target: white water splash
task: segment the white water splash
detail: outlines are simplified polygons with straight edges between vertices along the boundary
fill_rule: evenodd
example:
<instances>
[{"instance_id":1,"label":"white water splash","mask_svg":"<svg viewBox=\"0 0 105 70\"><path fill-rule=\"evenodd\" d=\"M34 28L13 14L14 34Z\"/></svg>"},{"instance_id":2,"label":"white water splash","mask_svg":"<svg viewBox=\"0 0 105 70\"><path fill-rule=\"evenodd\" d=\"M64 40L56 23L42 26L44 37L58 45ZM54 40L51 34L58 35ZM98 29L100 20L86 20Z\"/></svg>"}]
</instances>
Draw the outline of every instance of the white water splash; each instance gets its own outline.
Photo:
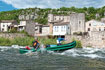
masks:
<instances>
[{"instance_id":1,"label":"white water splash","mask_svg":"<svg viewBox=\"0 0 105 70\"><path fill-rule=\"evenodd\" d=\"M53 52L55 54L59 55L63 55L75 57L86 57L94 59L97 58L105 58L105 49L91 48L81 48L79 49L75 48L77 49L72 49L65 51L61 53L57 53Z\"/></svg>"}]
</instances>

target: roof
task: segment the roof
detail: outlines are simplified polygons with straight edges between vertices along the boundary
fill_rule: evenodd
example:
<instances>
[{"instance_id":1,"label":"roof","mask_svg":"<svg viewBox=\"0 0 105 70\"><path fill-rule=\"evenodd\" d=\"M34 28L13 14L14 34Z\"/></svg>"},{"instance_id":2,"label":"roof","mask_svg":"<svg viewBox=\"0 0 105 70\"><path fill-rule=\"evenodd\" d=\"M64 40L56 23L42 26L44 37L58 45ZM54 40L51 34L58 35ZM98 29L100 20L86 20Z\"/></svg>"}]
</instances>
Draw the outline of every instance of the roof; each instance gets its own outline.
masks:
<instances>
[{"instance_id":1,"label":"roof","mask_svg":"<svg viewBox=\"0 0 105 70\"><path fill-rule=\"evenodd\" d=\"M92 23L92 25L99 26L99 25L104 26L105 26L105 23L100 21L94 20L95 19L91 20L85 23L87 24L88 22L88 24Z\"/></svg>"},{"instance_id":2,"label":"roof","mask_svg":"<svg viewBox=\"0 0 105 70\"><path fill-rule=\"evenodd\" d=\"M49 27L49 25L43 25L43 27Z\"/></svg>"},{"instance_id":3,"label":"roof","mask_svg":"<svg viewBox=\"0 0 105 70\"><path fill-rule=\"evenodd\" d=\"M54 24L54 26L66 25L70 24L68 23L70 22L64 22L60 23Z\"/></svg>"},{"instance_id":4,"label":"roof","mask_svg":"<svg viewBox=\"0 0 105 70\"><path fill-rule=\"evenodd\" d=\"M42 26L42 24L35 24L35 26Z\"/></svg>"},{"instance_id":5,"label":"roof","mask_svg":"<svg viewBox=\"0 0 105 70\"><path fill-rule=\"evenodd\" d=\"M62 20L58 20L54 21L49 22L51 23L56 23L64 21Z\"/></svg>"},{"instance_id":6,"label":"roof","mask_svg":"<svg viewBox=\"0 0 105 70\"><path fill-rule=\"evenodd\" d=\"M1 23L12 23L16 22L16 20L1 20Z\"/></svg>"}]
</instances>

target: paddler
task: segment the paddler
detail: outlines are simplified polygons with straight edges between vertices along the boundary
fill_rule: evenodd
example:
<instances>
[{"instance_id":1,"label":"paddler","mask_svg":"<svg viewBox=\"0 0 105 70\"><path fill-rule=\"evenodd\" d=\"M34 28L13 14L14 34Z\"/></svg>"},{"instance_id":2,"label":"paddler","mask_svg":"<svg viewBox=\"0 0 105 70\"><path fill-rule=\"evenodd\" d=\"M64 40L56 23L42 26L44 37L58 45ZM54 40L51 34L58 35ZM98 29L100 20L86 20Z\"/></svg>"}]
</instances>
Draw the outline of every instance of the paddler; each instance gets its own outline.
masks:
<instances>
[{"instance_id":1,"label":"paddler","mask_svg":"<svg viewBox=\"0 0 105 70\"><path fill-rule=\"evenodd\" d=\"M38 49L40 45L37 37L36 37L34 41L33 42L33 47L37 50Z\"/></svg>"},{"instance_id":2,"label":"paddler","mask_svg":"<svg viewBox=\"0 0 105 70\"><path fill-rule=\"evenodd\" d=\"M64 41L66 39L59 37L61 36L58 36L57 41L57 45L61 45L61 41Z\"/></svg>"}]
</instances>

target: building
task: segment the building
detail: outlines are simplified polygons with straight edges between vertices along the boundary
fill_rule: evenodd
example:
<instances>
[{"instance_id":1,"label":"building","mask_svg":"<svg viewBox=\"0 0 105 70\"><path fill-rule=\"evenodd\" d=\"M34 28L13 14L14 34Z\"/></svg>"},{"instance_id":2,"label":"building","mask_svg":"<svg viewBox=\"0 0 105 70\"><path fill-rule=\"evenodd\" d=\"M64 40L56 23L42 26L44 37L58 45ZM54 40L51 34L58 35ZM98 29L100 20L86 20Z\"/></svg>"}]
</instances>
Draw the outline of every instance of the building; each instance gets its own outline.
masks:
<instances>
[{"instance_id":1,"label":"building","mask_svg":"<svg viewBox=\"0 0 105 70\"><path fill-rule=\"evenodd\" d=\"M43 25L42 28L42 34L43 36L50 35L50 30L49 25Z\"/></svg>"},{"instance_id":2,"label":"building","mask_svg":"<svg viewBox=\"0 0 105 70\"><path fill-rule=\"evenodd\" d=\"M70 16L68 15L60 15L48 14L48 24L50 28L50 34L53 34L53 26L54 24L58 24L64 22L70 22Z\"/></svg>"},{"instance_id":3,"label":"building","mask_svg":"<svg viewBox=\"0 0 105 70\"><path fill-rule=\"evenodd\" d=\"M101 18L101 22L105 23L105 17L103 18Z\"/></svg>"},{"instance_id":4,"label":"building","mask_svg":"<svg viewBox=\"0 0 105 70\"><path fill-rule=\"evenodd\" d=\"M70 31L69 25L70 27L69 23L68 23L64 22L66 23L54 24L53 29L53 35L55 36L59 36L57 35L63 36L71 33L70 32L69 29Z\"/></svg>"},{"instance_id":5,"label":"building","mask_svg":"<svg viewBox=\"0 0 105 70\"><path fill-rule=\"evenodd\" d=\"M18 26L18 31L20 31L25 30L27 21L20 21L20 24Z\"/></svg>"},{"instance_id":6,"label":"building","mask_svg":"<svg viewBox=\"0 0 105 70\"><path fill-rule=\"evenodd\" d=\"M13 27L16 26L17 28L16 24L17 25L19 24L14 20L2 20L0 23L1 28L0 28L2 32L6 32Z\"/></svg>"},{"instance_id":7,"label":"building","mask_svg":"<svg viewBox=\"0 0 105 70\"><path fill-rule=\"evenodd\" d=\"M93 31L105 31L105 23L99 21L93 20L89 20L91 21L86 22L86 32L91 33Z\"/></svg>"},{"instance_id":8,"label":"building","mask_svg":"<svg viewBox=\"0 0 105 70\"><path fill-rule=\"evenodd\" d=\"M35 36L40 36L42 33L42 24L40 24L36 23L35 26Z\"/></svg>"},{"instance_id":9,"label":"building","mask_svg":"<svg viewBox=\"0 0 105 70\"><path fill-rule=\"evenodd\" d=\"M76 32L85 32L85 14L83 13L74 13L70 14L70 32L71 30L70 34L72 34Z\"/></svg>"},{"instance_id":10,"label":"building","mask_svg":"<svg viewBox=\"0 0 105 70\"><path fill-rule=\"evenodd\" d=\"M25 30L29 35L34 36L35 36L35 25L38 24L32 21L27 21L26 27Z\"/></svg>"},{"instance_id":11,"label":"building","mask_svg":"<svg viewBox=\"0 0 105 70\"><path fill-rule=\"evenodd\" d=\"M68 33L73 34L75 32L84 32L85 30L85 14L83 13L73 13L69 15L57 15L49 14L48 17L48 23L50 27L50 34L53 34L53 25L55 24L68 23L69 23L69 25L70 31L69 29L70 32Z\"/></svg>"},{"instance_id":12,"label":"building","mask_svg":"<svg viewBox=\"0 0 105 70\"><path fill-rule=\"evenodd\" d=\"M54 23L63 22L70 22L70 16L68 15L58 15L48 14L48 22L51 23L56 24Z\"/></svg>"}]
</instances>

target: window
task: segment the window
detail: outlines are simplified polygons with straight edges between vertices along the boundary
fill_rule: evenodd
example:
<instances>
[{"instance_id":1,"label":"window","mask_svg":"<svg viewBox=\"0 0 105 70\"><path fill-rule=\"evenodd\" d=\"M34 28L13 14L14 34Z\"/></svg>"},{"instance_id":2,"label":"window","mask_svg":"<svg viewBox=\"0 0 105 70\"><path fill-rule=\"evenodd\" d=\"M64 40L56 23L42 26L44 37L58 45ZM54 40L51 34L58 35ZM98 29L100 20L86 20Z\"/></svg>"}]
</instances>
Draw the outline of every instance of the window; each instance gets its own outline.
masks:
<instances>
[{"instance_id":1,"label":"window","mask_svg":"<svg viewBox=\"0 0 105 70\"><path fill-rule=\"evenodd\" d=\"M55 32L56 30L56 25L55 27Z\"/></svg>"},{"instance_id":2,"label":"window","mask_svg":"<svg viewBox=\"0 0 105 70\"><path fill-rule=\"evenodd\" d=\"M99 31L101 31L101 28L99 28Z\"/></svg>"},{"instance_id":3,"label":"window","mask_svg":"<svg viewBox=\"0 0 105 70\"><path fill-rule=\"evenodd\" d=\"M4 28L2 28L2 31L4 31Z\"/></svg>"},{"instance_id":4,"label":"window","mask_svg":"<svg viewBox=\"0 0 105 70\"><path fill-rule=\"evenodd\" d=\"M57 31L58 33L59 28L57 25Z\"/></svg>"},{"instance_id":5,"label":"window","mask_svg":"<svg viewBox=\"0 0 105 70\"><path fill-rule=\"evenodd\" d=\"M5 25L2 26L5 27Z\"/></svg>"},{"instance_id":6,"label":"window","mask_svg":"<svg viewBox=\"0 0 105 70\"><path fill-rule=\"evenodd\" d=\"M88 28L88 31L90 31L90 28Z\"/></svg>"},{"instance_id":7,"label":"window","mask_svg":"<svg viewBox=\"0 0 105 70\"><path fill-rule=\"evenodd\" d=\"M79 28L81 25L81 21L79 21Z\"/></svg>"},{"instance_id":8,"label":"window","mask_svg":"<svg viewBox=\"0 0 105 70\"><path fill-rule=\"evenodd\" d=\"M61 20L61 18L58 19Z\"/></svg>"},{"instance_id":9,"label":"window","mask_svg":"<svg viewBox=\"0 0 105 70\"><path fill-rule=\"evenodd\" d=\"M88 25L91 26L91 23Z\"/></svg>"},{"instance_id":10,"label":"window","mask_svg":"<svg viewBox=\"0 0 105 70\"><path fill-rule=\"evenodd\" d=\"M69 27L68 28L69 30Z\"/></svg>"},{"instance_id":11,"label":"window","mask_svg":"<svg viewBox=\"0 0 105 70\"><path fill-rule=\"evenodd\" d=\"M56 21L56 18L55 19Z\"/></svg>"}]
</instances>

